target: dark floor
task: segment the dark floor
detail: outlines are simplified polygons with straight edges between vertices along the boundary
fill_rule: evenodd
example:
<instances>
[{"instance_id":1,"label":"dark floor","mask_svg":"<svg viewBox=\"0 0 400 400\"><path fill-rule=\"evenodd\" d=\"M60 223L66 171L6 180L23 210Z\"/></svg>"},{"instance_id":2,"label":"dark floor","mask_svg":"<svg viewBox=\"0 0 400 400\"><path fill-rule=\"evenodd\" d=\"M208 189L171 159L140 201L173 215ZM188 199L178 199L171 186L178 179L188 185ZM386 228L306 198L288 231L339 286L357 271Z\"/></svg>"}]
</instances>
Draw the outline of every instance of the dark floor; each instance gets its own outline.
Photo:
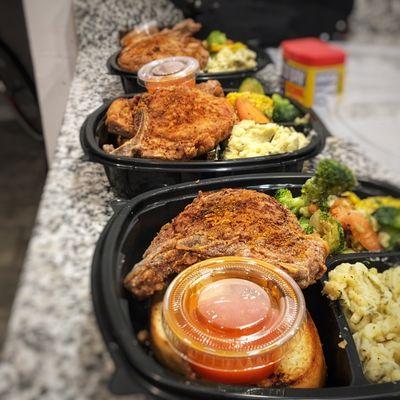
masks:
<instances>
[{"instance_id":1,"label":"dark floor","mask_svg":"<svg viewBox=\"0 0 400 400\"><path fill-rule=\"evenodd\" d=\"M0 147L0 347L2 346L5 336L7 323L25 254L34 222L46 174L46 167L45 152L43 143L35 140L23 131L15 121L0 121L0 135L2 143Z\"/></svg>"}]
</instances>

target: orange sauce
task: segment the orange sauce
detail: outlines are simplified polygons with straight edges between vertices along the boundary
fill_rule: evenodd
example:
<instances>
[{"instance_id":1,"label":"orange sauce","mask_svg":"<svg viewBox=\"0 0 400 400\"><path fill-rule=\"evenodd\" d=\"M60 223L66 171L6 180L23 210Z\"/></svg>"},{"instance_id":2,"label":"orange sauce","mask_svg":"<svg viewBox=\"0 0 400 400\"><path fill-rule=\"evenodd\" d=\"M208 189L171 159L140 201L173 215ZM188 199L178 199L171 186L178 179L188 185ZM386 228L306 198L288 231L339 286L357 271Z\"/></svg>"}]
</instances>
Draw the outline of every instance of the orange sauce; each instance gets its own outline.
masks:
<instances>
[{"instance_id":1,"label":"orange sauce","mask_svg":"<svg viewBox=\"0 0 400 400\"><path fill-rule=\"evenodd\" d=\"M239 257L221 257L200 262L180 273L170 285L164 298L163 311L163 323L167 337L172 347L188 362L199 377L212 381L232 384L252 384L260 381L273 373L278 363L286 353L288 344L302 322L305 308L301 290L290 277L281 270L263 261Z\"/></svg>"},{"instance_id":2,"label":"orange sauce","mask_svg":"<svg viewBox=\"0 0 400 400\"><path fill-rule=\"evenodd\" d=\"M169 57L156 60L142 66L138 72L138 80L139 84L145 87L151 93L158 89L173 86L181 86L194 87L196 82L196 74L199 68L199 64L197 60L191 57L177 56L179 57Z\"/></svg>"},{"instance_id":3,"label":"orange sauce","mask_svg":"<svg viewBox=\"0 0 400 400\"><path fill-rule=\"evenodd\" d=\"M195 87L196 81L194 76L191 78L185 77L174 79L169 79L154 81L147 81L145 84L146 88L149 93L153 93L156 90L161 88L177 86Z\"/></svg>"},{"instance_id":4,"label":"orange sauce","mask_svg":"<svg viewBox=\"0 0 400 400\"><path fill-rule=\"evenodd\" d=\"M232 370L214 369L203 366L196 364L190 364L192 369L204 379L211 381L224 383L229 384L255 384L261 381L271 375L274 371L276 367L277 362L272 361L268 365L256 368L248 369L244 366L242 370Z\"/></svg>"},{"instance_id":5,"label":"orange sauce","mask_svg":"<svg viewBox=\"0 0 400 400\"><path fill-rule=\"evenodd\" d=\"M264 289L255 283L247 280L231 277L227 274L226 279L217 280L200 289L199 288L187 296L187 309L196 328L213 331L214 335L226 338L238 338L257 333L264 328L272 328L278 317L276 299L271 297ZM238 366L237 360L233 361L216 359L194 350L189 350L189 356L192 361L191 366L193 370L207 380L229 383L254 383L268 376L274 371L279 352L270 352L264 359L265 365L261 366L253 364L250 359L245 360ZM276 336L272 333L262 339L266 344ZM212 341L208 341L207 346L213 346ZM239 346L236 351L242 351Z\"/></svg>"}]
</instances>

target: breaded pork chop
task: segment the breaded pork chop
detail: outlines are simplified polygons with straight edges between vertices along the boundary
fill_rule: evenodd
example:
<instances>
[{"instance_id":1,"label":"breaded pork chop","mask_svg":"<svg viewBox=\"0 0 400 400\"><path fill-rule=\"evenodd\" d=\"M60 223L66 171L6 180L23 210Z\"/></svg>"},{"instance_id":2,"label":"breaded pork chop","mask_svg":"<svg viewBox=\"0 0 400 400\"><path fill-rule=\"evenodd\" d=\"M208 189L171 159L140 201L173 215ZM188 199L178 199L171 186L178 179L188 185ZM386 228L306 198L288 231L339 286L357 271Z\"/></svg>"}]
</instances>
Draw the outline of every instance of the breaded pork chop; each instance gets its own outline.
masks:
<instances>
[{"instance_id":1,"label":"breaded pork chop","mask_svg":"<svg viewBox=\"0 0 400 400\"><path fill-rule=\"evenodd\" d=\"M127 138L131 138L135 132L134 117L134 111L140 99L140 94L131 98L119 98L113 101L109 107L107 111L105 123L107 127L108 132L120 135Z\"/></svg>"},{"instance_id":2,"label":"breaded pork chop","mask_svg":"<svg viewBox=\"0 0 400 400\"><path fill-rule=\"evenodd\" d=\"M173 220L162 227L160 231L144 254L143 259L135 265L124 281L125 287L141 300L163 289L171 278L186 268L199 261L209 258L221 256L242 256L263 259L281 268L294 278L303 289L322 276L326 269L325 260L327 253L326 243L316 236L305 234L293 213L270 196L253 190L241 189L224 189L213 192L202 192Z\"/></svg>"},{"instance_id":3,"label":"breaded pork chop","mask_svg":"<svg viewBox=\"0 0 400 400\"><path fill-rule=\"evenodd\" d=\"M131 157L153 158L171 160L191 159L206 153L214 148L219 143L230 135L233 126L236 118L234 110L225 98L218 82L214 81L209 81L194 88L179 86L159 89L152 93L146 93L139 96L137 101L129 103L120 100L116 107L112 104L107 114L106 125L121 133L124 129L132 132L123 135L132 138L110 153L115 155Z\"/></svg>"},{"instance_id":4,"label":"breaded pork chop","mask_svg":"<svg viewBox=\"0 0 400 400\"><path fill-rule=\"evenodd\" d=\"M209 53L203 45L202 41L191 36L201 28L201 24L196 23L192 20L188 19L181 22L171 29L166 29L150 35L138 34L133 31L125 36L122 40L123 47L118 58L118 64L123 68L132 72L137 72L141 67L149 62L162 58L176 56L189 56L197 59L201 69L205 68L209 57Z\"/></svg>"}]
</instances>

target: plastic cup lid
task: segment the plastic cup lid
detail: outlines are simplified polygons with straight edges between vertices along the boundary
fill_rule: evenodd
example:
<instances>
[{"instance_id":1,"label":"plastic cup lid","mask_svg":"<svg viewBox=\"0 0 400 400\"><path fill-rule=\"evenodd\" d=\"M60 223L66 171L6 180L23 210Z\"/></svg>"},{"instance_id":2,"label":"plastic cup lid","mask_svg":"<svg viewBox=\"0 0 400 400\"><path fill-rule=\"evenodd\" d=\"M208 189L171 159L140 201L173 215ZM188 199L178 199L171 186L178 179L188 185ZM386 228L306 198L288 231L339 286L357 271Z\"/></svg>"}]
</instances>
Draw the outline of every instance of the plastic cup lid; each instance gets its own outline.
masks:
<instances>
[{"instance_id":1,"label":"plastic cup lid","mask_svg":"<svg viewBox=\"0 0 400 400\"><path fill-rule=\"evenodd\" d=\"M246 359L251 364L275 362L283 356L284 351L278 352L297 332L305 318L305 304L302 292L293 279L282 270L264 261L241 257L220 257L203 261L188 268L179 274L168 287L163 304L163 323L168 340L175 351L192 364L211 363L215 365L227 365L223 360Z\"/></svg>"},{"instance_id":2,"label":"plastic cup lid","mask_svg":"<svg viewBox=\"0 0 400 400\"><path fill-rule=\"evenodd\" d=\"M183 78L193 76L199 69L199 63L195 58L183 56L171 57L155 60L142 66L138 72L138 83L145 86L146 82L157 82L182 79Z\"/></svg>"},{"instance_id":3,"label":"plastic cup lid","mask_svg":"<svg viewBox=\"0 0 400 400\"><path fill-rule=\"evenodd\" d=\"M150 20L139 24L134 27L135 32L141 33L145 33L149 35L158 31L158 24L156 20Z\"/></svg>"},{"instance_id":4,"label":"plastic cup lid","mask_svg":"<svg viewBox=\"0 0 400 400\"><path fill-rule=\"evenodd\" d=\"M245 279L235 278L228 278L212 282L199 291L196 311L200 320L203 320L205 326L228 335L237 335L256 331L260 325L271 315L271 301L268 295L261 286Z\"/></svg>"}]
</instances>

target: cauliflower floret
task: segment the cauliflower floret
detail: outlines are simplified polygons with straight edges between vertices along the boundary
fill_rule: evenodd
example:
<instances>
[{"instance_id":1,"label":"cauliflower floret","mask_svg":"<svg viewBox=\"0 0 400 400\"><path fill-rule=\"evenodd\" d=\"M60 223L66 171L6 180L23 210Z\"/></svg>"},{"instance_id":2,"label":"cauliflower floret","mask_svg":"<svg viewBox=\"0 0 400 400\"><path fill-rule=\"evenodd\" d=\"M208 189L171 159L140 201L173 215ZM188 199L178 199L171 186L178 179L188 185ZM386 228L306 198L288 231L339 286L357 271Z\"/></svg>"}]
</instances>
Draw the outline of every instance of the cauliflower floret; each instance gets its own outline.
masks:
<instances>
[{"instance_id":1,"label":"cauliflower floret","mask_svg":"<svg viewBox=\"0 0 400 400\"><path fill-rule=\"evenodd\" d=\"M230 46L225 46L214 55L209 58L207 65L205 69L206 72L213 72L236 71L242 70L253 69L257 66L256 57L256 53L246 47L238 46L234 47Z\"/></svg>"},{"instance_id":2,"label":"cauliflower floret","mask_svg":"<svg viewBox=\"0 0 400 400\"><path fill-rule=\"evenodd\" d=\"M250 120L244 120L234 126L225 151L223 155L224 159L231 159L252 157L256 157L295 151L307 145L310 141L303 134L295 131L295 130L272 123L260 124Z\"/></svg>"}]
</instances>

